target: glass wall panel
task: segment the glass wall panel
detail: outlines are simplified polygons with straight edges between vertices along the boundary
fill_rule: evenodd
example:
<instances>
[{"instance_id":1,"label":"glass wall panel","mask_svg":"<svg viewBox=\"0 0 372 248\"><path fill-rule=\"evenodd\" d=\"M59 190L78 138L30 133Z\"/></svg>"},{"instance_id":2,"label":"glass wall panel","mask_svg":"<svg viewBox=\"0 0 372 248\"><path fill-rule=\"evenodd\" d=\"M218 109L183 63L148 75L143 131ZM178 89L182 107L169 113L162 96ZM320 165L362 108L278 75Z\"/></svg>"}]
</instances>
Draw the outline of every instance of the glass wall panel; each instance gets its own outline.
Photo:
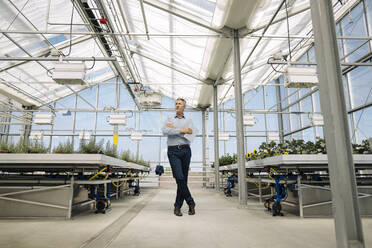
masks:
<instances>
[{"instance_id":1,"label":"glass wall panel","mask_svg":"<svg viewBox=\"0 0 372 248\"><path fill-rule=\"evenodd\" d=\"M244 101L243 108L246 109L264 109L264 102L263 87L260 87L256 90L251 90L248 92L244 94Z\"/></svg>"},{"instance_id":2,"label":"glass wall panel","mask_svg":"<svg viewBox=\"0 0 372 248\"><path fill-rule=\"evenodd\" d=\"M142 137L144 138L140 141L139 142L139 149L140 153L139 153L143 160L148 161L157 161L159 156L159 138L157 137Z\"/></svg>"},{"instance_id":3,"label":"glass wall panel","mask_svg":"<svg viewBox=\"0 0 372 248\"><path fill-rule=\"evenodd\" d=\"M135 109L136 107L136 106L132 98L129 94L127 89L126 88L123 84L120 84L119 90L120 94L119 95L119 108L122 109Z\"/></svg>"},{"instance_id":4,"label":"glass wall panel","mask_svg":"<svg viewBox=\"0 0 372 248\"><path fill-rule=\"evenodd\" d=\"M306 141L313 141L313 142L315 141L314 132L314 128L308 128L304 130L303 133L303 139Z\"/></svg>"},{"instance_id":5,"label":"glass wall panel","mask_svg":"<svg viewBox=\"0 0 372 248\"><path fill-rule=\"evenodd\" d=\"M146 130L147 131L146 133L160 134L163 121L165 121L160 119L161 115L161 113L159 112L145 112L141 113L140 129L142 130Z\"/></svg>"},{"instance_id":6,"label":"glass wall panel","mask_svg":"<svg viewBox=\"0 0 372 248\"><path fill-rule=\"evenodd\" d=\"M363 9L363 4L359 4L349 12L341 21L341 25L342 31L344 36L367 36L367 32L365 26L365 21ZM353 62L357 60L366 54L369 50L369 43L363 40L348 39L344 40L344 44L345 50L346 61Z\"/></svg>"},{"instance_id":7,"label":"glass wall panel","mask_svg":"<svg viewBox=\"0 0 372 248\"><path fill-rule=\"evenodd\" d=\"M245 149L249 152L251 152L255 149L258 150L259 146L263 143L261 142L266 142L266 138L264 137L246 137L247 141L247 149Z\"/></svg>"},{"instance_id":8,"label":"glass wall panel","mask_svg":"<svg viewBox=\"0 0 372 248\"><path fill-rule=\"evenodd\" d=\"M94 87L86 89L78 94L80 97L78 97L77 102L77 108L80 109L94 109L96 106L96 96L97 86L94 86ZM90 104L90 105L87 103L88 101ZM94 108L91 107L94 106Z\"/></svg>"},{"instance_id":9,"label":"glass wall panel","mask_svg":"<svg viewBox=\"0 0 372 248\"><path fill-rule=\"evenodd\" d=\"M116 85L114 84L100 84L99 87L99 93L98 104L98 108L101 109L109 107L115 108L116 89Z\"/></svg>"},{"instance_id":10,"label":"glass wall panel","mask_svg":"<svg viewBox=\"0 0 372 248\"><path fill-rule=\"evenodd\" d=\"M91 112L80 112L76 113L76 118L75 129L76 131L89 130L94 130L94 123L95 113Z\"/></svg>"},{"instance_id":11,"label":"glass wall panel","mask_svg":"<svg viewBox=\"0 0 372 248\"><path fill-rule=\"evenodd\" d=\"M278 125L278 115L276 114L266 114L267 122L267 130L270 131L277 131L279 130Z\"/></svg>"},{"instance_id":12,"label":"glass wall panel","mask_svg":"<svg viewBox=\"0 0 372 248\"><path fill-rule=\"evenodd\" d=\"M71 95L57 101L56 104L56 108L74 108L75 106L75 99L76 95L74 94Z\"/></svg>"},{"instance_id":13,"label":"glass wall panel","mask_svg":"<svg viewBox=\"0 0 372 248\"><path fill-rule=\"evenodd\" d=\"M70 115L64 115L61 113L57 113L55 117L54 118L54 125L53 129L56 130L70 130L72 131L73 124L73 120L74 112L71 112Z\"/></svg>"},{"instance_id":14,"label":"glass wall panel","mask_svg":"<svg viewBox=\"0 0 372 248\"><path fill-rule=\"evenodd\" d=\"M371 82L372 74L372 68L370 67L361 66L356 68L349 73L348 72L349 85L351 92L350 97L351 95L351 108L354 108L363 105L372 101L372 96L371 98L372 90L372 80Z\"/></svg>"},{"instance_id":15,"label":"glass wall panel","mask_svg":"<svg viewBox=\"0 0 372 248\"><path fill-rule=\"evenodd\" d=\"M356 142L360 144L363 140L367 139L372 138L372 107L369 107L362 110L358 111L354 113L354 118L356 122Z\"/></svg>"}]
</instances>

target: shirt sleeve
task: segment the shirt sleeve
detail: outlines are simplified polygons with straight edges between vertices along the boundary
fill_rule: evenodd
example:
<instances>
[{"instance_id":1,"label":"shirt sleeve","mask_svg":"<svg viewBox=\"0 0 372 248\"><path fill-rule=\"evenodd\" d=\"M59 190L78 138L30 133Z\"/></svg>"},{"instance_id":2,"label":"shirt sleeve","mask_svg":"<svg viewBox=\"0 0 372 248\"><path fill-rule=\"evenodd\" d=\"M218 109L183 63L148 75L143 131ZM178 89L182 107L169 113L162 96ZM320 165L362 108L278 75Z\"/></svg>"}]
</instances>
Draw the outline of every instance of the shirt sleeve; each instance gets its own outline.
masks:
<instances>
[{"instance_id":1,"label":"shirt sleeve","mask_svg":"<svg viewBox=\"0 0 372 248\"><path fill-rule=\"evenodd\" d=\"M165 125L169 122L169 118L166 118L168 119L164 122L161 130L162 130L163 135L169 136L170 135L181 135L180 130L180 128L170 128L166 126L168 125Z\"/></svg>"},{"instance_id":2,"label":"shirt sleeve","mask_svg":"<svg viewBox=\"0 0 372 248\"><path fill-rule=\"evenodd\" d=\"M191 128L193 133L192 133L195 137L197 135L199 130L195 127L191 119L189 119L189 128Z\"/></svg>"}]
</instances>

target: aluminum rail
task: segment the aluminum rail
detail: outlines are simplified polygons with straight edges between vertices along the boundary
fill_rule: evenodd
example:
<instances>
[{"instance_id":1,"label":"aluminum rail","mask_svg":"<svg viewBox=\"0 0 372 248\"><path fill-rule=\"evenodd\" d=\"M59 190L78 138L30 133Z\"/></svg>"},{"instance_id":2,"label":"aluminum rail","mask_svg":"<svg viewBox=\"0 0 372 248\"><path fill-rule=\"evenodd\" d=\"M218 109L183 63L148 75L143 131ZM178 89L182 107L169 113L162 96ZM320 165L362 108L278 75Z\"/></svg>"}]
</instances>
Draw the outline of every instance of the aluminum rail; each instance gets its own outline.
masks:
<instances>
[{"instance_id":1,"label":"aluminum rail","mask_svg":"<svg viewBox=\"0 0 372 248\"><path fill-rule=\"evenodd\" d=\"M112 168L123 169L132 169L144 171L149 171L149 168L144 166L114 158L105 155L99 154L0 154L0 169L4 170L15 169L44 169L46 170L50 168L72 169L81 168L98 168L104 166L111 166Z\"/></svg>"},{"instance_id":2,"label":"aluminum rail","mask_svg":"<svg viewBox=\"0 0 372 248\"><path fill-rule=\"evenodd\" d=\"M264 171L265 167L269 167L271 166L279 169L288 170L302 170L304 169L317 171L322 170L328 170L328 159L326 154L290 154L286 155L281 155L258 160L252 160L245 163L245 169L253 171ZM372 154L354 154L353 156L355 164L356 169L372 169ZM233 170L237 170L237 164L230 165L220 166L220 171Z\"/></svg>"},{"instance_id":3,"label":"aluminum rail","mask_svg":"<svg viewBox=\"0 0 372 248\"><path fill-rule=\"evenodd\" d=\"M226 37L226 35L218 34L202 34L180 33L147 33L149 34L143 33L138 33L130 32L126 33L122 32L106 32L108 33L103 33L98 35L109 36L128 36L128 38L132 36L135 37L146 37L147 35L150 37L166 37L164 38L173 37L193 37L197 38L204 37L212 37L219 38ZM69 31L41 31L19 30L6 30L0 29L0 33L2 33L7 34L5 33L14 34L65 34L69 35L70 33ZM78 35L89 36L96 35L99 33L93 32L74 31L70 34L74 35Z\"/></svg>"},{"instance_id":4,"label":"aluminum rail","mask_svg":"<svg viewBox=\"0 0 372 248\"><path fill-rule=\"evenodd\" d=\"M60 58L58 57L14 57L0 56L0 61L60 61ZM66 57L62 58L62 61L116 61L118 60L114 57Z\"/></svg>"}]
</instances>

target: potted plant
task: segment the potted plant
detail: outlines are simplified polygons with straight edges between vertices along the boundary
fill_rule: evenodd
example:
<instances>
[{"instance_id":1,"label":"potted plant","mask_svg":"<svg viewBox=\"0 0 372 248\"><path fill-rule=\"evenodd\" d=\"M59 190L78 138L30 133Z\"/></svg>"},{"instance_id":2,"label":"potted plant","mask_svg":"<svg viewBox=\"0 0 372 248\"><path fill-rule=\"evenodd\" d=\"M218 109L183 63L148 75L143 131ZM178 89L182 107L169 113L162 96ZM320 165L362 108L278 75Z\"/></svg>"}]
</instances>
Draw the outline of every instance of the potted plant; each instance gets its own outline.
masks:
<instances>
[{"instance_id":1,"label":"potted plant","mask_svg":"<svg viewBox=\"0 0 372 248\"><path fill-rule=\"evenodd\" d=\"M62 154L69 154L74 153L73 144L70 140L69 138L65 143L62 143L60 142L57 147L53 150L53 153Z\"/></svg>"},{"instance_id":2,"label":"potted plant","mask_svg":"<svg viewBox=\"0 0 372 248\"><path fill-rule=\"evenodd\" d=\"M79 149L79 153L94 154L102 153L103 151L103 144L104 140L102 139L96 144L95 140L93 139L91 139L87 144L86 141L82 140L81 140Z\"/></svg>"}]
</instances>

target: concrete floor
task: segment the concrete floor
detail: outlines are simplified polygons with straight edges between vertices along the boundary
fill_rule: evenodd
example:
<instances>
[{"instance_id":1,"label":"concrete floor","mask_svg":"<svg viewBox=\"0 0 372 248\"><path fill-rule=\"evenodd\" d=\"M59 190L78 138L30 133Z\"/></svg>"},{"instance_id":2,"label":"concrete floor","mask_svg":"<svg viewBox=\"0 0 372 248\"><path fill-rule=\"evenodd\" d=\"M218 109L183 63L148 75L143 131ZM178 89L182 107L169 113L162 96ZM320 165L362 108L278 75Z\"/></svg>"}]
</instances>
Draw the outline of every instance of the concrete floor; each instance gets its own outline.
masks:
<instances>
[{"instance_id":1,"label":"concrete floor","mask_svg":"<svg viewBox=\"0 0 372 248\"><path fill-rule=\"evenodd\" d=\"M71 220L45 219L0 220L0 248L61 247L71 248L76 247L108 247L112 248L125 247L152 248L179 247L177 248L196 247L242 247L247 248L270 247L336 247L333 219L301 219L296 216L273 217L263 209L262 205L255 202L250 202L247 208L238 208L237 197L229 198L208 189L194 188L190 189L197 204L195 217L187 215L187 206L183 207L184 217L174 217L172 204L175 196L175 189L168 188L154 189L143 189L140 197L131 197L117 201L113 201L112 210L105 215L101 214L87 213L76 216ZM372 219L363 219L364 236L366 240L366 247L372 247L372 236L367 234L372 232Z\"/></svg>"}]
</instances>

